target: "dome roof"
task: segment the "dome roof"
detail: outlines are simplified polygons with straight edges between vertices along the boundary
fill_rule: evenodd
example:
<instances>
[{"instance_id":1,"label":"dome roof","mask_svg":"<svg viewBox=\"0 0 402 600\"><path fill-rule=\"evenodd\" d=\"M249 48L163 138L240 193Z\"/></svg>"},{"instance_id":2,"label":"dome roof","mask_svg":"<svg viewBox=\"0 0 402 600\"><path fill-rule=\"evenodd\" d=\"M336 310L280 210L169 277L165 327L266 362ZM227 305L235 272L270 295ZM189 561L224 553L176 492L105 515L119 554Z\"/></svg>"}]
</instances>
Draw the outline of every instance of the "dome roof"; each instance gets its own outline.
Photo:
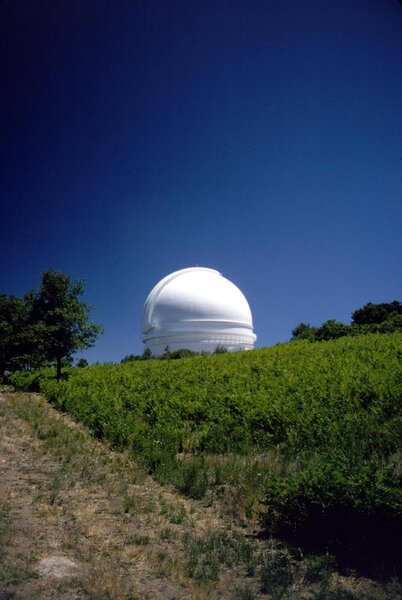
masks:
<instances>
[{"instance_id":1,"label":"dome roof","mask_svg":"<svg viewBox=\"0 0 402 600\"><path fill-rule=\"evenodd\" d=\"M163 352L166 347L195 349L211 351L218 345L230 346L227 349L238 349L238 343L242 347L252 347L256 337L253 332L252 316L247 300L238 288L216 270L199 267L193 267L174 272L163 279L152 289L145 303L142 322L142 331L145 343L157 354ZM205 344L200 348L199 343Z\"/></svg>"}]
</instances>

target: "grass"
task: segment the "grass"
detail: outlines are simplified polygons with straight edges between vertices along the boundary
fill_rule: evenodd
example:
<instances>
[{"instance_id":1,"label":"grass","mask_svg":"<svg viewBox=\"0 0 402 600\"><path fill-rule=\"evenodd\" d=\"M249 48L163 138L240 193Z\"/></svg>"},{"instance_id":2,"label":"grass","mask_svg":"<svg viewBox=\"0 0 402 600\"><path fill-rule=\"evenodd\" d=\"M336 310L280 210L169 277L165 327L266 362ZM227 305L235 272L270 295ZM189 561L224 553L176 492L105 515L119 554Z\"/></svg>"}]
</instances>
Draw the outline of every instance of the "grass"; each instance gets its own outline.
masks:
<instances>
[{"instance_id":1,"label":"grass","mask_svg":"<svg viewBox=\"0 0 402 600\"><path fill-rule=\"evenodd\" d=\"M124 453L110 454L107 447L95 445L84 429L77 425L68 424L61 418L49 419L48 408L34 395L28 396L22 394L14 396L13 409L18 417L22 418L31 426L36 437L42 442L44 450L59 460L59 467L53 478L49 489L51 504L55 502L60 491L71 485L72 474L74 474L74 484L78 482L85 485L94 485L103 484L107 481L113 488L115 476L111 478L110 464L112 461L113 473L117 477L123 473L128 476L131 484L144 481L146 475L144 471L129 459ZM123 494L128 502L133 501L128 499L126 486Z\"/></svg>"},{"instance_id":2,"label":"grass","mask_svg":"<svg viewBox=\"0 0 402 600\"><path fill-rule=\"evenodd\" d=\"M163 497L159 501L159 506L161 514L165 516L171 524L175 524L177 525L185 523L188 517L186 509L183 503L176 503L173 505L167 501Z\"/></svg>"},{"instance_id":3,"label":"grass","mask_svg":"<svg viewBox=\"0 0 402 600\"><path fill-rule=\"evenodd\" d=\"M150 536L146 535L135 534L128 537L128 541L130 544L141 545L147 545L150 541Z\"/></svg>"},{"instance_id":4,"label":"grass","mask_svg":"<svg viewBox=\"0 0 402 600\"><path fill-rule=\"evenodd\" d=\"M10 540L11 536L11 526L10 507L9 503L1 499L0 500L0 561L4 560L7 554L6 547Z\"/></svg>"},{"instance_id":5,"label":"grass","mask_svg":"<svg viewBox=\"0 0 402 600\"><path fill-rule=\"evenodd\" d=\"M0 498L0 593L2 589L12 585L20 584L30 578L34 575L30 566L29 561L23 561L19 558L16 559L10 555L9 548L13 541L15 534L15 527L12 515L12 507L11 503Z\"/></svg>"},{"instance_id":6,"label":"grass","mask_svg":"<svg viewBox=\"0 0 402 600\"><path fill-rule=\"evenodd\" d=\"M260 590L264 593L268 593L275 600L280 600L294 583L294 566L295 562L290 553L286 548L277 547L274 543L265 553L263 563L259 569Z\"/></svg>"}]
</instances>

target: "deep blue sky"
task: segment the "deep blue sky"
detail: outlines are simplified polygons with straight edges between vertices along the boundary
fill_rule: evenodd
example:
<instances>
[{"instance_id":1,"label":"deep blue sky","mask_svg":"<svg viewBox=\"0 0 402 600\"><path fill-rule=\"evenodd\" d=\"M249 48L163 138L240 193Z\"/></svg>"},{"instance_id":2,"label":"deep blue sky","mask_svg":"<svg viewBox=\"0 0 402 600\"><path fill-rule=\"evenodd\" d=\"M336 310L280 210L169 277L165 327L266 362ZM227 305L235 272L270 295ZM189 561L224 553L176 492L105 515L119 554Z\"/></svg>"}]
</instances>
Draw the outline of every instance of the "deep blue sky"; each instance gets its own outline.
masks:
<instances>
[{"instance_id":1,"label":"deep blue sky","mask_svg":"<svg viewBox=\"0 0 402 600\"><path fill-rule=\"evenodd\" d=\"M97 308L92 317L106 329L94 348L84 354L89 361L117 361L129 353L142 353L140 320L143 303L154 284L171 271L197 264L218 269L244 291L252 309L259 347L289 339L293 327L301 321L318 324L331 317L349 323L351 312L367 303L401 299L402 147L402 8L397 0L288 0L189 0L57 0L2 0L0 24L1 72L1 179L0 292L19 295L39 285L39 274L50 267L86 281L86 300Z\"/></svg>"}]
</instances>

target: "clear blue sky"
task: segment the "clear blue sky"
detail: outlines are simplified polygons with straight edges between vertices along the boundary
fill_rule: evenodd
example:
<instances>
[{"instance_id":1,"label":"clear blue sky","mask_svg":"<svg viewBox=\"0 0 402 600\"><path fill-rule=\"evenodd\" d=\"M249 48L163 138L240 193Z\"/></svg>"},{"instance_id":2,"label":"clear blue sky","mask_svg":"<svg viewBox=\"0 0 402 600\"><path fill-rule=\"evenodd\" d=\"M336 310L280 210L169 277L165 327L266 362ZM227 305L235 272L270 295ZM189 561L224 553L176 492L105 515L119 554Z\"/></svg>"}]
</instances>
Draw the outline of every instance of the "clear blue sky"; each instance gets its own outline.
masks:
<instances>
[{"instance_id":1,"label":"clear blue sky","mask_svg":"<svg viewBox=\"0 0 402 600\"><path fill-rule=\"evenodd\" d=\"M349 323L351 312L368 302L386 302L401 298L402 148L402 7L397 0L274 0L79 0L1 1L0 41L1 55L1 149L0 292L19 295L39 285L39 274L50 267L86 281L85 299L96 308L92 318L106 329L94 348L84 354L89 361L117 361L129 353L142 354L140 320L143 303L151 288L168 272L195 265L214 267L240 287L250 303L259 347L286 341L299 321L319 324L330 317Z\"/></svg>"}]
</instances>

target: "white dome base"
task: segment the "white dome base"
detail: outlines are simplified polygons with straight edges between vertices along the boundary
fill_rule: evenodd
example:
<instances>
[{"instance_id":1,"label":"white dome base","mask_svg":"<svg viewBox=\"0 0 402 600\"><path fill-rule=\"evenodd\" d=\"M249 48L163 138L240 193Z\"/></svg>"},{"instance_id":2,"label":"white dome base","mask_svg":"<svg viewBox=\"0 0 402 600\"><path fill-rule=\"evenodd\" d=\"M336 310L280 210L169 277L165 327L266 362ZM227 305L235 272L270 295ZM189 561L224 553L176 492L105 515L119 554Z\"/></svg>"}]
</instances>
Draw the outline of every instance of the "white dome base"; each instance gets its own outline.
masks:
<instances>
[{"instance_id":1,"label":"white dome base","mask_svg":"<svg viewBox=\"0 0 402 600\"><path fill-rule=\"evenodd\" d=\"M183 349L198 353L214 353L217 348L223 348L230 352L241 350L249 350L254 348L254 339L250 336L245 336L225 334L208 336L204 334L194 335L189 334L186 340L183 335L179 336L169 336L151 339L148 343L145 341L146 345L152 352L153 356L162 356L166 351L173 352Z\"/></svg>"}]
</instances>

